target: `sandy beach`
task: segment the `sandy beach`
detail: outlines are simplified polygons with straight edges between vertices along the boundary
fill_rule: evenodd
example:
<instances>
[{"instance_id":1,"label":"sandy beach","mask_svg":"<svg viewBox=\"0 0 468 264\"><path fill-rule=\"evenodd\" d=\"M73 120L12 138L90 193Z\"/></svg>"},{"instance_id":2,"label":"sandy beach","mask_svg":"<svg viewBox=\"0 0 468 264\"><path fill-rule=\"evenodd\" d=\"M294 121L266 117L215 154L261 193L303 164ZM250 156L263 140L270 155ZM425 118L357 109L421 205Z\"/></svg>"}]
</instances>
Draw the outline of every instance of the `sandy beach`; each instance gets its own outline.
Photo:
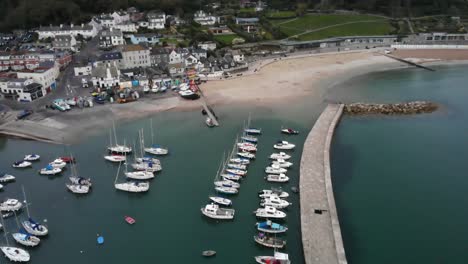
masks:
<instances>
[{"instance_id":1,"label":"sandy beach","mask_svg":"<svg viewBox=\"0 0 468 264\"><path fill-rule=\"evenodd\" d=\"M407 67L406 65L384 56L375 50L320 54L303 55L297 58L291 57L273 60L256 62L243 76L230 79L209 81L201 86L209 104L217 105L251 103L262 105L285 102L311 95L322 96L323 92L327 89L356 76L372 72ZM123 104L109 104L87 109L75 110L65 113L46 111L34 114L29 120L21 121L16 121L11 117L3 122L0 126L0 133L8 135L58 143L66 143L77 142L85 136L110 126L112 120L121 121L126 121L144 117L159 112L173 110L185 110L202 109L200 100L188 101L175 96L156 100L144 99L135 103ZM434 62L445 62L453 60L468 60L468 52L461 50L454 51L448 50L401 50L393 52L394 56Z\"/></svg>"}]
</instances>

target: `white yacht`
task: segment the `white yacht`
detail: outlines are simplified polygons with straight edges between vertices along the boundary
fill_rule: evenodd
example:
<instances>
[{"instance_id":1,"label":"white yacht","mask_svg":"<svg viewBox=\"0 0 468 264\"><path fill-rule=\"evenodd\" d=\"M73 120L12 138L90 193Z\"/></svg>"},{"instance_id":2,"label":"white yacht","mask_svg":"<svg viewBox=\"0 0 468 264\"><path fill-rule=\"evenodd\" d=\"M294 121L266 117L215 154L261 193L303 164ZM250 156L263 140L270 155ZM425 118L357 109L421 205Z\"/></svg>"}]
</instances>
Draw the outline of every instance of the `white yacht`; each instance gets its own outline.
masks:
<instances>
[{"instance_id":1,"label":"white yacht","mask_svg":"<svg viewBox=\"0 0 468 264\"><path fill-rule=\"evenodd\" d=\"M0 173L0 183L5 183L15 181L15 177L12 175L11 175L4 173Z\"/></svg>"},{"instance_id":2,"label":"white yacht","mask_svg":"<svg viewBox=\"0 0 468 264\"><path fill-rule=\"evenodd\" d=\"M242 170L246 170L247 168L247 166L242 164L230 163L228 163L227 166L229 168Z\"/></svg>"},{"instance_id":3,"label":"white yacht","mask_svg":"<svg viewBox=\"0 0 468 264\"><path fill-rule=\"evenodd\" d=\"M27 262L30 260L30 256L28 252L26 250L16 247L5 246L1 246L0 249L4 254L6 258L7 258L11 261L16 262Z\"/></svg>"},{"instance_id":4,"label":"white yacht","mask_svg":"<svg viewBox=\"0 0 468 264\"><path fill-rule=\"evenodd\" d=\"M122 155L106 155L108 156L104 156L104 160L105 159L112 162L118 163L126 161L126 156Z\"/></svg>"},{"instance_id":5,"label":"white yacht","mask_svg":"<svg viewBox=\"0 0 468 264\"><path fill-rule=\"evenodd\" d=\"M270 159L276 160L280 159L285 160L287 160L291 158L292 157L284 152L280 152L278 153L274 153L270 155Z\"/></svg>"},{"instance_id":6,"label":"white yacht","mask_svg":"<svg viewBox=\"0 0 468 264\"><path fill-rule=\"evenodd\" d=\"M236 188L222 186L220 187L215 187L215 190L220 193L229 194L236 194L240 191Z\"/></svg>"},{"instance_id":7,"label":"white yacht","mask_svg":"<svg viewBox=\"0 0 468 264\"><path fill-rule=\"evenodd\" d=\"M32 163L28 161L22 160L23 161L18 161L13 163L12 167L17 168L26 168L32 166Z\"/></svg>"},{"instance_id":8,"label":"white yacht","mask_svg":"<svg viewBox=\"0 0 468 264\"><path fill-rule=\"evenodd\" d=\"M90 188L90 187L86 185L74 184L66 184L66 187L72 192L78 194L87 194L89 192Z\"/></svg>"},{"instance_id":9,"label":"white yacht","mask_svg":"<svg viewBox=\"0 0 468 264\"><path fill-rule=\"evenodd\" d=\"M27 232L24 233L20 232L16 232L18 233L13 233L12 236L16 242L22 245L27 246L33 247L39 245L40 241L41 240L37 237L27 233Z\"/></svg>"},{"instance_id":10,"label":"white yacht","mask_svg":"<svg viewBox=\"0 0 468 264\"><path fill-rule=\"evenodd\" d=\"M255 211L254 212L257 217L262 218L276 218L281 219L286 217L286 213L283 212L276 209L276 208L269 206L264 207L266 208L259 208Z\"/></svg>"},{"instance_id":11,"label":"white yacht","mask_svg":"<svg viewBox=\"0 0 468 264\"><path fill-rule=\"evenodd\" d=\"M274 147L275 149L284 150L291 150L295 148L295 145L290 143L286 141L280 141L275 144L274 143Z\"/></svg>"},{"instance_id":12,"label":"white yacht","mask_svg":"<svg viewBox=\"0 0 468 264\"><path fill-rule=\"evenodd\" d=\"M229 173L222 173L224 174L220 174L221 178L223 178L225 180L238 181L242 179L242 176Z\"/></svg>"},{"instance_id":13,"label":"white yacht","mask_svg":"<svg viewBox=\"0 0 468 264\"><path fill-rule=\"evenodd\" d=\"M24 160L27 161L38 161L40 158L40 156L36 154L27 154L29 155L25 155Z\"/></svg>"},{"instance_id":14,"label":"white yacht","mask_svg":"<svg viewBox=\"0 0 468 264\"><path fill-rule=\"evenodd\" d=\"M228 206L232 205L232 201L229 199L217 196L210 196L209 199L214 202L221 205Z\"/></svg>"},{"instance_id":15,"label":"white yacht","mask_svg":"<svg viewBox=\"0 0 468 264\"><path fill-rule=\"evenodd\" d=\"M46 167L41 169L39 172L41 175L54 175L62 172L62 169L60 168L55 168L51 165L50 164Z\"/></svg>"},{"instance_id":16,"label":"white yacht","mask_svg":"<svg viewBox=\"0 0 468 264\"><path fill-rule=\"evenodd\" d=\"M169 151L168 149L163 147L159 145L153 145L150 147L146 147L145 146L144 151L150 154L157 155L166 155L170 152Z\"/></svg>"},{"instance_id":17,"label":"white yacht","mask_svg":"<svg viewBox=\"0 0 468 264\"><path fill-rule=\"evenodd\" d=\"M116 189L124 191L137 193L142 192L147 192L149 189L149 183L147 182L127 182L123 183L115 183L115 185L114 185Z\"/></svg>"},{"instance_id":18,"label":"white yacht","mask_svg":"<svg viewBox=\"0 0 468 264\"><path fill-rule=\"evenodd\" d=\"M54 168L57 168L62 169L66 166L66 162L65 162L61 159L56 159L50 163L48 164L50 165Z\"/></svg>"},{"instance_id":19,"label":"white yacht","mask_svg":"<svg viewBox=\"0 0 468 264\"><path fill-rule=\"evenodd\" d=\"M285 198L289 197L289 195L288 193L283 191L280 189L273 189L269 190L265 189L266 190L261 190L259 193L259 197L262 198L267 198L272 196L276 196L280 198Z\"/></svg>"},{"instance_id":20,"label":"white yacht","mask_svg":"<svg viewBox=\"0 0 468 264\"><path fill-rule=\"evenodd\" d=\"M250 159L255 159L255 154L248 152L239 152L236 154L240 157Z\"/></svg>"},{"instance_id":21,"label":"white yacht","mask_svg":"<svg viewBox=\"0 0 468 264\"><path fill-rule=\"evenodd\" d=\"M128 154L132 152L132 148L124 145L116 145L112 146L109 146L108 149L111 153Z\"/></svg>"},{"instance_id":22,"label":"white yacht","mask_svg":"<svg viewBox=\"0 0 468 264\"><path fill-rule=\"evenodd\" d=\"M132 168L139 171L145 171L155 173L153 172L158 172L162 170L162 168L160 164L147 163L143 162L144 163L135 163L131 164Z\"/></svg>"},{"instance_id":23,"label":"white yacht","mask_svg":"<svg viewBox=\"0 0 468 264\"><path fill-rule=\"evenodd\" d=\"M205 207L201 208L201 213L210 218L223 220L232 219L234 218L235 210L233 209L220 208L218 204L210 203L212 204L207 204Z\"/></svg>"},{"instance_id":24,"label":"white yacht","mask_svg":"<svg viewBox=\"0 0 468 264\"><path fill-rule=\"evenodd\" d=\"M147 157L143 157L141 158L137 158L134 160L138 163L146 163L161 164L160 160L155 158Z\"/></svg>"},{"instance_id":25,"label":"white yacht","mask_svg":"<svg viewBox=\"0 0 468 264\"><path fill-rule=\"evenodd\" d=\"M245 176L247 173L248 172L244 170L234 169L226 169L226 172L229 173L241 176Z\"/></svg>"},{"instance_id":26,"label":"white yacht","mask_svg":"<svg viewBox=\"0 0 468 264\"><path fill-rule=\"evenodd\" d=\"M273 207L277 209L282 209L286 208L290 205L291 205L288 201L281 199L278 197L273 196L262 200L261 201L260 205L265 207L268 206L269 206Z\"/></svg>"},{"instance_id":27,"label":"white yacht","mask_svg":"<svg viewBox=\"0 0 468 264\"><path fill-rule=\"evenodd\" d=\"M273 160L272 164L277 165L282 168L289 168L294 165L292 164L294 163L285 160L283 159L279 159L274 161Z\"/></svg>"},{"instance_id":28,"label":"white yacht","mask_svg":"<svg viewBox=\"0 0 468 264\"><path fill-rule=\"evenodd\" d=\"M250 164L250 160L249 159L235 158L231 158L230 161L231 163L235 163L239 164L246 165Z\"/></svg>"},{"instance_id":29,"label":"white yacht","mask_svg":"<svg viewBox=\"0 0 468 264\"><path fill-rule=\"evenodd\" d=\"M135 171L131 172L126 172L124 173L126 177L130 179L141 180L146 180L154 178L154 173L149 171Z\"/></svg>"},{"instance_id":30,"label":"white yacht","mask_svg":"<svg viewBox=\"0 0 468 264\"><path fill-rule=\"evenodd\" d=\"M214 184L217 187L227 187L236 188L236 189L240 188L240 184L236 182L229 180L222 180L220 181L215 181Z\"/></svg>"},{"instance_id":31,"label":"white yacht","mask_svg":"<svg viewBox=\"0 0 468 264\"><path fill-rule=\"evenodd\" d=\"M288 177L284 174L270 174L265 177L266 180L270 182L277 182L282 183L287 182L289 181L289 177Z\"/></svg>"},{"instance_id":32,"label":"white yacht","mask_svg":"<svg viewBox=\"0 0 468 264\"><path fill-rule=\"evenodd\" d=\"M0 204L0 211L17 211L21 209L23 204L16 199L7 198L9 199L7 199L1 203Z\"/></svg>"},{"instance_id":33,"label":"white yacht","mask_svg":"<svg viewBox=\"0 0 468 264\"><path fill-rule=\"evenodd\" d=\"M282 174L287 172L287 169L279 167L279 166L274 164L268 167L266 167L265 172L268 174Z\"/></svg>"}]
</instances>

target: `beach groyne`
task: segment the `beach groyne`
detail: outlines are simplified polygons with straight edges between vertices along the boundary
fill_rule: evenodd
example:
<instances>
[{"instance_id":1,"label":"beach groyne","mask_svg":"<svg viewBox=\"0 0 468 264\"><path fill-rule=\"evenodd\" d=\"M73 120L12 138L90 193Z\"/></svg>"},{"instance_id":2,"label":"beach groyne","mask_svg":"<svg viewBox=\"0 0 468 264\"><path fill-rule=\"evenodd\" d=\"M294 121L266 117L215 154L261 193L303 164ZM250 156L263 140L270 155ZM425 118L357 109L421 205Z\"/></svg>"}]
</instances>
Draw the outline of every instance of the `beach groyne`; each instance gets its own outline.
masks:
<instances>
[{"instance_id":1,"label":"beach groyne","mask_svg":"<svg viewBox=\"0 0 468 264\"><path fill-rule=\"evenodd\" d=\"M341 264L347 264L335 202L331 177L330 160L330 147L335 128L339 121L344 109L344 105L330 104L325 109L320 116L309 134L305 142L301 160L300 173L300 197L301 219L301 229L305 263L310 264L314 263Z\"/></svg>"},{"instance_id":2,"label":"beach groyne","mask_svg":"<svg viewBox=\"0 0 468 264\"><path fill-rule=\"evenodd\" d=\"M411 102L389 104L383 104L361 103L357 103L349 104L345 105L344 110L345 113L351 115L377 114L390 115L406 115L413 114L432 113L438 109L438 105L435 103L427 101L415 101Z\"/></svg>"}]
</instances>

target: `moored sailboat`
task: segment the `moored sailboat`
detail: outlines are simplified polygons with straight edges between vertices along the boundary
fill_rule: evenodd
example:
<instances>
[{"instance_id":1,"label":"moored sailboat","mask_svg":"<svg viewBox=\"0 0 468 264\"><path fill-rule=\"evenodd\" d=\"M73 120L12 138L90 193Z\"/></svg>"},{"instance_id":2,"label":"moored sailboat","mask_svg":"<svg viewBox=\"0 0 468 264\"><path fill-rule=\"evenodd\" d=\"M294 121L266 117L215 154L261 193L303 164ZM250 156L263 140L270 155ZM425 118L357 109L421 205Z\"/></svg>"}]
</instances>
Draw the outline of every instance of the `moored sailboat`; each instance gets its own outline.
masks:
<instances>
[{"instance_id":1,"label":"moored sailboat","mask_svg":"<svg viewBox=\"0 0 468 264\"><path fill-rule=\"evenodd\" d=\"M17 247L10 246L9 243L7 234L8 234L6 227L4 223L3 217L1 217L2 224L4 228L4 234L6 242L6 245L0 246L0 249L7 259L14 262L28 262L30 259L30 254L25 250L21 248Z\"/></svg>"},{"instance_id":2,"label":"moored sailboat","mask_svg":"<svg viewBox=\"0 0 468 264\"><path fill-rule=\"evenodd\" d=\"M149 190L149 182L139 182L129 181L121 183L117 183L118 177L120 173L120 169L121 165L120 163L119 166L116 176L114 184L114 187L118 190L135 193L146 192Z\"/></svg>"},{"instance_id":3,"label":"moored sailboat","mask_svg":"<svg viewBox=\"0 0 468 264\"><path fill-rule=\"evenodd\" d=\"M26 209L28 219L21 222L21 224L26 231L31 234L37 236L44 236L48 234L48 228L44 225L34 220L30 215L28 201L27 202L25 191L23 185L22 188ZM45 219L44 222L46 221Z\"/></svg>"},{"instance_id":4,"label":"moored sailboat","mask_svg":"<svg viewBox=\"0 0 468 264\"><path fill-rule=\"evenodd\" d=\"M167 155L169 152L168 148L158 145L159 144L154 144L154 140L153 125L152 119L150 120L151 124L151 139L152 139L150 147L144 147L144 151L150 154L157 155Z\"/></svg>"}]
</instances>

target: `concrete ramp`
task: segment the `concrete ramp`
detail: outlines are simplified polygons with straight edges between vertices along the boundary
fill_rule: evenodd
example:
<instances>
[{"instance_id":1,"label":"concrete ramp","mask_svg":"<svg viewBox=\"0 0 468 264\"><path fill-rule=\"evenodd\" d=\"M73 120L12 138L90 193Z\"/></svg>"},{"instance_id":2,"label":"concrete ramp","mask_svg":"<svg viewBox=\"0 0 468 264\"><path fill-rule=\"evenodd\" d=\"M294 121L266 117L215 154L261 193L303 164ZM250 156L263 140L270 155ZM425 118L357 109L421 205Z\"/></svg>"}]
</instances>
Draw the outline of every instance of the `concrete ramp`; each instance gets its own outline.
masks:
<instances>
[{"instance_id":1,"label":"concrete ramp","mask_svg":"<svg viewBox=\"0 0 468 264\"><path fill-rule=\"evenodd\" d=\"M344 105L330 104L325 109L315 124L308 136L305 142L301 160L300 173L300 197L302 241L303 245L305 262L307 264L347 264L335 203L331 178L330 163L330 147L335 127L339 121L343 111Z\"/></svg>"}]
</instances>

